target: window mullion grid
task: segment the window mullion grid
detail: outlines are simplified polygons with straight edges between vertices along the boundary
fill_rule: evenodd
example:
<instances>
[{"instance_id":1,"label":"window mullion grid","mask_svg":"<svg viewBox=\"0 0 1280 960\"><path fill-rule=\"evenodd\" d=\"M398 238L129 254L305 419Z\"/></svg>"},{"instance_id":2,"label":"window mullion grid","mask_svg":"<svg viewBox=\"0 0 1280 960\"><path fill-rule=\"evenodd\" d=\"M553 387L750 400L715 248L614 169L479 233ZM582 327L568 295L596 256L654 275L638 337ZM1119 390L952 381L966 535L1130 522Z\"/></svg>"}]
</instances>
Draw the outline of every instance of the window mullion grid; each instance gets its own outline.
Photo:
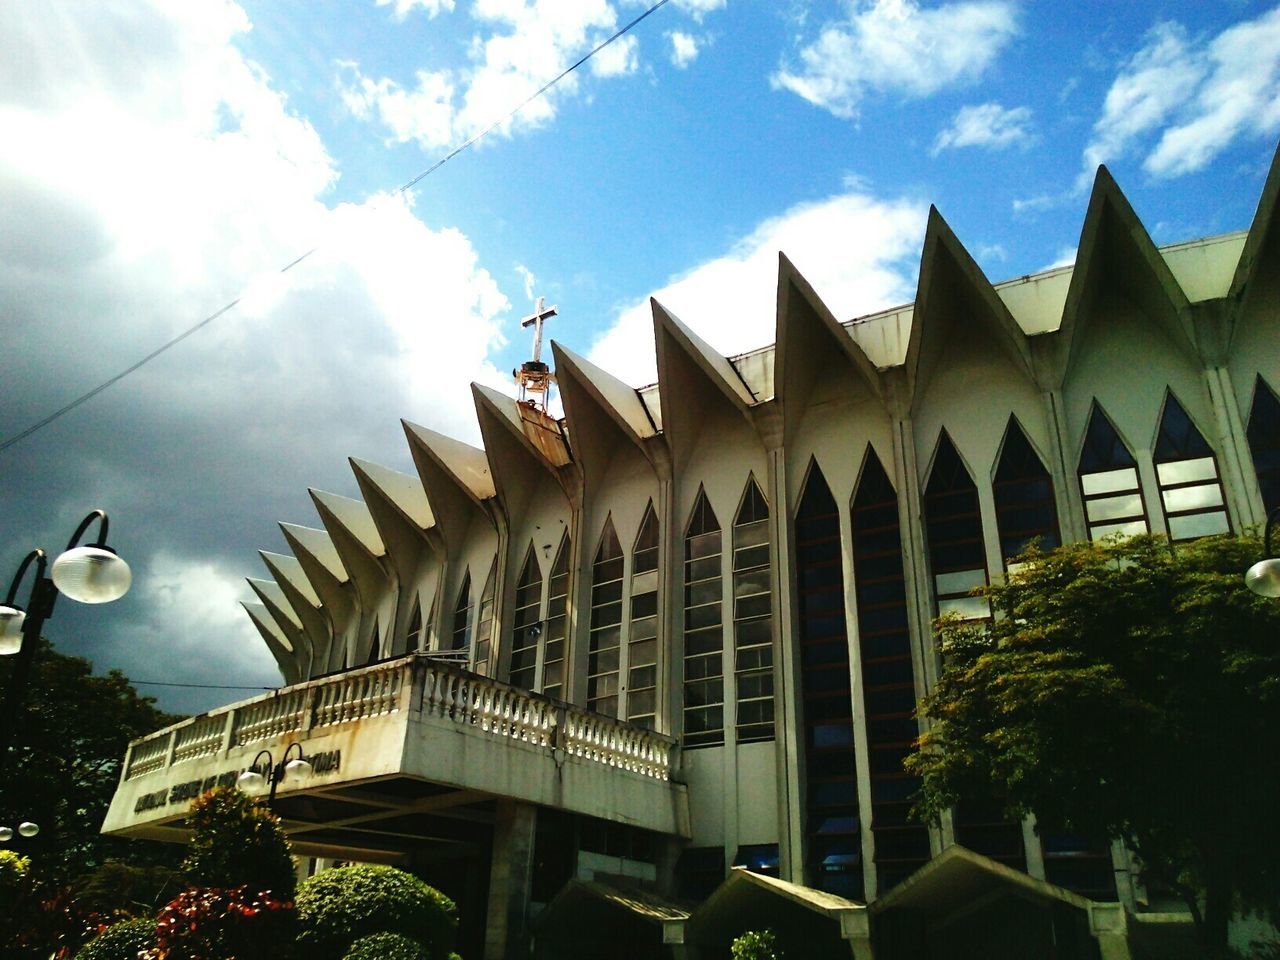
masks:
<instances>
[{"instance_id":1,"label":"window mullion grid","mask_svg":"<svg viewBox=\"0 0 1280 960\"><path fill-rule=\"evenodd\" d=\"M623 560L620 556L596 561L593 568L591 628L589 639L587 707L600 713L617 717L618 707L618 663L622 622Z\"/></svg>"},{"instance_id":2,"label":"window mullion grid","mask_svg":"<svg viewBox=\"0 0 1280 960\"><path fill-rule=\"evenodd\" d=\"M563 671L567 625L568 572L557 567L549 579L547 590L548 594L542 653L541 692L550 697L562 698ZM562 550L568 550L566 545Z\"/></svg>"},{"instance_id":3,"label":"window mullion grid","mask_svg":"<svg viewBox=\"0 0 1280 960\"><path fill-rule=\"evenodd\" d=\"M684 636L684 673L683 744L688 747L723 744L723 617L721 532L714 531L686 538Z\"/></svg>"},{"instance_id":4,"label":"window mullion grid","mask_svg":"<svg viewBox=\"0 0 1280 960\"><path fill-rule=\"evenodd\" d=\"M772 579L768 548L768 523L767 519L734 526L733 601L735 686L736 696L736 737L738 742L769 740L774 738L774 722L771 593Z\"/></svg>"}]
</instances>

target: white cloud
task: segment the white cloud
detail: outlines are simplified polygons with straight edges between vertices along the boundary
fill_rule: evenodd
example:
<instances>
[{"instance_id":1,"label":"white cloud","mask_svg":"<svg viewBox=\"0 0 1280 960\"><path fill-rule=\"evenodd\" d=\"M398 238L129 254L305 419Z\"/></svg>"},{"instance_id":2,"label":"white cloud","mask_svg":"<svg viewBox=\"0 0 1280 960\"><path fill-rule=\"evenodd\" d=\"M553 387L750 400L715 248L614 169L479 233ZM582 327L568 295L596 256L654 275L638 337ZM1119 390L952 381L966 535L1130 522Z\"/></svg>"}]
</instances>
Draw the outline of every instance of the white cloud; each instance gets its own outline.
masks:
<instances>
[{"instance_id":1,"label":"white cloud","mask_svg":"<svg viewBox=\"0 0 1280 960\"><path fill-rule=\"evenodd\" d=\"M1211 39L1190 38L1178 23L1160 23L1148 33L1144 46L1125 63L1110 88L1083 157L1085 168L1076 182L1079 190L1087 187L1098 164L1116 160L1138 149L1145 153L1143 168L1157 177L1174 177L1201 169L1239 137L1270 138L1280 129L1280 11L1279 7L1254 19L1234 25Z\"/></svg>"},{"instance_id":2,"label":"white cloud","mask_svg":"<svg viewBox=\"0 0 1280 960\"><path fill-rule=\"evenodd\" d=\"M997 150L1016 145L1026 146L1030 143L1031 135L1028 125L1032 116L1028 107L1005 108L994 101L982 104L964 106L957 113L949 127L939 133L930 153L935 157L944 150L970 146L978 146Z\"/></svg>"},{"instance_id":3,"label":"white cloud","mask_svg":"<svg viewBox=\"0 0 1280 960\"><path fill-rule=\"evenodd\" d=\"M909 198L879 199L862 190L851 190L823 201L799 205L760 224L722 255L673 280L652 295L723 354L731 355L773 342L774 337L778 252L786 254L838 317L849 318L912 299L928 205ZM622 308L613 326L591 347L590 359L635 385L656 380L650 309L647 300Z\"/></svg>"},{"instance_id":4,"label":"white cloud","mask_svg":"<svg viewBox=\"0 0 1280 960\"><path fill-rule=\"evenodd\" d=\"M1005 0L976 0L923 9L911 0L851 0L849 18L824 25L815 41L801 49L799 69L784 65L771 79L775 89L786 89L842 118L856 118L868 90L894 90L915 98L929 95L949 86L979 78L1017 31L1017 7Z\"/></svg>"},{"instance_id":5,"label":"white cloud","mask_svg":"<svg viewBox=\"0 0 1280 960\"><path fill-rule=\"evenodd\" d=\"M433 18L443 11L452 11L455 6L455 0L375 0L378 7L393 6L393 16L398 20L404 20L416 8L422 8L429 18Z\"/></svg>"},{"instance_id":6,"label":"white cloud","mask_svg":"<svg viewBox=\"0 0 1280 960\"><path fill-rule=\"evenodd\" d=\"M409 85L388 77L368 77L356 62L341 62L338 84L344 104L356 118L379 121L395 142L416 142L426 149L438 149L470 137L506 115L583 54L615 32L621 24L614 3L609 0L476 0L470 12L478 27L469 52L471 66L461 70L418 69ZM506 135L538 128L555 118L560 103L580 90L579 76L576 72L563 78L554 88L526 105L498 130ZM602 79L635 74L640 64L638 37L629 33L600 50L589 62L591 74ZM684 0L685 12L697 20L724 5L722 0Z\"/></svg>"},{"instance_id":7,"label":"white cloud","mask_svg":"<svg viewBox=\"0 0 1280 960\"><path fill-rule=\"evenodd\" d=\"M514 269L522 279L523 283L524 296L528 300L533 300L536 283L536 278L533 272L522 264L517 264Z\"/></svg>"},{"instance_id":8,"label":"white cloud","mask_svg":"<svg viewBox=\"0 0 1280 960\"><path fill-rule=\"evenodd\" d=\"M1073 265L1077 259L1078 253L1078 248L1074 245L1062 247L1051 262L1037 269L1034 273L1039 273L1057 269L1064 267Z\"/></svg>"},{"instance_id":9,"label":"white cloud","mask_svg":"<svg viewBox=\"0 0 1280 960\"><path fill-rule=\"evenodd\" d=\"M684 69L698 57L699 47L696 37L681 31L670 31L667 35L671 43L671 61L678 69Z\"/></svg>"},{"instance_id":10,"label":"white cloud","mask_svg":"<svg viewBox=\"0 0 1280 960\"><path fill-rule=\"evenodd\" d=\"M248 301L54 425L3 454L6 482L0 493L0 544L55 543L90 505L111 510L113 538L141 576L133 595L93 625L95 659L153 679L207 680L240 664L269 683L274 670L225 583L263 574L255 549L282 549L275 519L318 523L305 494L308 484L356 494L345 456L357 454L412 470L397 421L403 415L458 437L477 436L468 383L507 384L488 357L503 340L498 322L510 305L467 237L455 229L423 223L406 197L386 196L335 206L325 200L338 171L316 132L234 44L249 24L241 8L223 0L179 3L0 5L0 34L25 52L23 59L0 58L0 127L7 132L0 166L0 306L11 348L24 361L11 369L0 411L0 436L8 437L247 290ZM318 252L283 276L274 272L320 239Z\"/></svg>"}]
</instances>

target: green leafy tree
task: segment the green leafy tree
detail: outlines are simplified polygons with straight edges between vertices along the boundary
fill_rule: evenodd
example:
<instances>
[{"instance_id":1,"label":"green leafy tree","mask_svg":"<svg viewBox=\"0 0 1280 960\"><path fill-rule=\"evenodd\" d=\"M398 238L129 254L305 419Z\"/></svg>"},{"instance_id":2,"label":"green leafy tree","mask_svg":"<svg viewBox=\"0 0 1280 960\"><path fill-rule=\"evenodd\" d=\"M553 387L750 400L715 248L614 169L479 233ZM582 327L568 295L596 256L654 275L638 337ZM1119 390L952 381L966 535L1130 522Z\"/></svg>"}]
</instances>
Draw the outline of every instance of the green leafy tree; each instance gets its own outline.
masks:
<instances>
[{"instance_id":1,"label":"green leafy tree","mask_svg":"<svg viewBox=\"0 0 1280 960\"><path fill-rule=\"evenodd\" d=\"M156 925L154 919L136 918L119 922L108 927L82 947L75 955L75 960L137 960L141 951L154 947L156 940Z\"/></svg>"},{"instance_id":2,"label":"green leafy tree","mask_svg":"<svg viewBox=\"0 0 1280 960\"><path fill-rule=\"evenodd\" d=\"M1280 721L1280 602L1257 597L1244 588L1242 573L1261 551L1254 538L1214 537L1171 546L1161 538L1144 536L1123 541L1067 545L1049 553L1031 552L1019 571L983 590L997 614L989 625L942 619L936 625L944 665L937 687L920 708L931 723L908 767L923 778L919 812L933 818L962 797L1002 797L1011 816L1035 814L1040 828L1121 839L1139 856L1147 883L1173 889L1186 900L1207 953L1224 952L1230 914L1241 907L1274 911L1280 901L1280 828L1273 809L1280 792L1280 752L1273 748Z\"/></svg>"},{"instance_id":3,"label":"green leafy tree","mask_svg":"<svg viewBox=\"0 0 1280 960\"><path fill-rule=\"evenodd\" d=\"M776 947L776 937L772 931L767 929L760 931L749 931L736 938L731 945L731 952L732 960L781 960Z\"/></svg>"},{"instance_id":4,"label":"green leafy tree","mask_svg":"<svg viewBox=\"0 0 1280 960\"><path fill-rule=\"evenodd\" d=\"M4 779L0 779L0 824L34 820L41 826L37 837L22 840L22 851L32 857L33 873L47 882L65 882L112 858L139 863L173 863L177 858L171 845L101 836L100 829L120 775L120 767L129 741L181 719L158 710L152 698L139 695L122 674L114 670L104 676L93 676L90 661L58 653L46 640L41 642L23 707L18 716ZM0 657L0 690L6 689L13 658Z\"/></svg>"},{"instance_id":5,"label":"green leafy tree","mask_svg":"<svg viewBox=\"0 0 1280 960\"><path fill-rule=\"evenodd\" d=\"M280 900L292 900L296 885L295 864L288 839L281 828L279 819L265 807L234 787L219 787L207 792L193 802L187 819L192 835L182 869L188 882L195 887L227 888L240 886L269 891Z\"/></svg>"}]
</instances>

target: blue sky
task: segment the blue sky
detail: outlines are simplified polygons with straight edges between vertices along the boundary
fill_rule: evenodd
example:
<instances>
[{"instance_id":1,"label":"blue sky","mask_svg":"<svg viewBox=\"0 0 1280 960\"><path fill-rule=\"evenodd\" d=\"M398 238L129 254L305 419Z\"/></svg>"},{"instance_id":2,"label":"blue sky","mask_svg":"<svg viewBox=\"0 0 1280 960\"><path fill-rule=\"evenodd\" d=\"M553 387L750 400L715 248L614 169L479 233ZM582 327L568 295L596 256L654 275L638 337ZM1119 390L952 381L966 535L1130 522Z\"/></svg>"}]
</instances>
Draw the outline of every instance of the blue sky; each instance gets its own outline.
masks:
<instances>
[{"instance_id":1,"label":"blue sky","mask_svg":"<svg viewBox=\"0 0 1280 960\"><path fill-rule=\"evenodd\" d=\"M646 8L629 0L319 0L306 4L187 0L175 2L5 4L0 10L0 125L0 308L10 360L0 438L8 438L249 289L243 305L56 423L0 454L0 574L14 569L29 546L58 547L89 507L106 506L138 586L117 606L86 611L64 602L47 632L57 643L142 679L273 684L275 671L236 601L250 598L243 577L265 575L255 550L285 551L276 520L319 526L306 487L356 495L348 454L412 471L398 417L475 441L470 381L501 385L529 348L518 321L539 293L561 308L549 333L638 385L654 376L646 298L653 294L726 354L770 341L777 251L786 252L841 318L912 300L928 204L936 205L994 282L1071 261L1096 164L1105 161L1159 244L1247 228L1280 131L1280 7L1256 2L976 2L672 0L544 97L401 197L395 190ZM234 694L153 688L172 709L208 708ZM270 274L319 242L319 251L280 281Z\"/></svg>"}]
</instances>

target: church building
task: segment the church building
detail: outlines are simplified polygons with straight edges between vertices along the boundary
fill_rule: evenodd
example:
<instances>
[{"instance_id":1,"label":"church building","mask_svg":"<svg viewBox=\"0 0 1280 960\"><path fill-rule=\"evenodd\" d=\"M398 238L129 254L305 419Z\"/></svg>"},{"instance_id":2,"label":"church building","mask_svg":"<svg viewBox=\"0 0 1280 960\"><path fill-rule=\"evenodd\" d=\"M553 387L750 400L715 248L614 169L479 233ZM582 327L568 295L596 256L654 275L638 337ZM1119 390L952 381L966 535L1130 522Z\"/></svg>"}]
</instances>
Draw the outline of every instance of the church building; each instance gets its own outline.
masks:
<instances>
[{"instance_id":1,"label":"church building","mask_svg":"<svg viewBox=\"0 0 1280 960\"><path fill-rule=\"evenodd\" d=\"M985 804L963 804L931 827L909 813L918 782L902 766L921 730L914 710L941 670L930 624L938 615L991 616L973 589L998 579L1032 538L1044 545L1150 531L1178 540L1257 527L1280 502L1280 165L1274 162L1250 230L1158 248L1105 167L1098 170L1073 265L992 285L938 212L930 209L914 303L852 320L836 317L784 255L779 258L774 345L724 358L655 300L652 305L659 383L635 390L558 341L541 357L542 327L555 308L534 311L535 357L517 372L521 398L473 385L483 450L405 421L415 474L351 459L361 500L311 490L317 517L308 525L282 522L283 546L266 553L246 610L279 665L284 685L132 742L103 832L181 842L189 799L258 762L301 750L311 769L280 781L273 805L310 870L339 861L389 862L413 871L458 901L467 960L525 957L720 958L743 930L772 927L788 957L1140 959L1184 939L1190 919L1144 886L1123 845L1039 832ZM564 418L548 415L545 399L554 382Z\"/></svg>"}]
</instances>

